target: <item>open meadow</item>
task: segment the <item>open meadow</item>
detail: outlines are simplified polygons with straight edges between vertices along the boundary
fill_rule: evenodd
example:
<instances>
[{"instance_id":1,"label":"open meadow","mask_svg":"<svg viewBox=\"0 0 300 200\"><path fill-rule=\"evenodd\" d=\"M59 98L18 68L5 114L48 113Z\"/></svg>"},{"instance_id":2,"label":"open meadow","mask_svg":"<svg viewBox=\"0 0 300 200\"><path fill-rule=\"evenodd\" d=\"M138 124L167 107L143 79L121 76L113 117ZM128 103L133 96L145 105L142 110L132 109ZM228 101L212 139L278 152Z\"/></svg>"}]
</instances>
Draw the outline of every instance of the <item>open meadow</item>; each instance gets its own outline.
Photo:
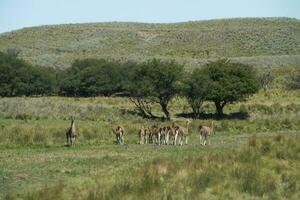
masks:
<instances>
[{"instance_id":1,"label":"open meadow","mask_svg":"<svg viewBox=\"0 0 300 200\"><path fill-rule=\"evenodd\" d=\"M205 120L191 120L189 144L181 146L148 144L140 146L137 132L142 125L166 125L172 122L144 119L136 113L133 105L127 98L115 97L77 98L51 97L21 97L0 99L0 177L0 198L7 199L21 198L26 199L72 199L76 198L89 199L146 199L150 196L157 199L207 198L212 199L299 199L300 139L299 135L300 127L300 91L286 91L278 86L274 80L275 87L266 92L262 91L252 97L248 101L226 106L224 113L234 113L223 119L215 119L213 115L207 115ZM173 121L182 126L191 110L183 98L176 98L171 102L170 110ZM198 124L209 125L212 119L215 123L215 134L210 137L211 144L207 146L200 145L197 129ZM78 136L74 146L67 148L65 132L70 123L70 115L75 117ZM111 129L121 123L126 129L125 145L117 145ZM202 108L208 113L214 113L214 106L206 102ZM155 108L154 112L159 114L159 108Z\"/></svg>"}]
</instances>

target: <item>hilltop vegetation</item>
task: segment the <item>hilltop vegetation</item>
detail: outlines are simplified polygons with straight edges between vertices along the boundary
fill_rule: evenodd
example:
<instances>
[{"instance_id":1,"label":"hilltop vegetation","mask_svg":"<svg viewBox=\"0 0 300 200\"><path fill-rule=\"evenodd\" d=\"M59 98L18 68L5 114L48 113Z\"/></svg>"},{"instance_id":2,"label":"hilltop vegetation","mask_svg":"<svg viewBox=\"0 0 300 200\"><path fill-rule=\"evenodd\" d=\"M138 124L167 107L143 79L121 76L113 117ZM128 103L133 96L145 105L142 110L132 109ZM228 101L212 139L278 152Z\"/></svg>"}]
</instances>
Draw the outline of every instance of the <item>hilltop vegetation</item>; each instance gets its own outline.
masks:
<instances>
[{"instance_id":1,"label":"hilltop vegetation","mask_svg":"<svg viewBox=\"0 0 300 200\"><path fill-rule=\"evenodd\" d=\"M186 63L186 67L195 67L206 62L206 60L222 57L229 57L247 64L253 64L259 66L269 65L276 66L294 65L300 62L300 21L295 19L285 18L247 18L243 19L232 19L201 21L169 24L120 23L101 23L56 25L27 28L7 33L1 34L0 39L0 49L4 50L10 47L13 47L21 50L21 57L33 64L57 68L68 68L75 59L92 58L105 58L121 60L128 60L143 61L154 57L164 59L175 59L181 63Z\"/></svg>"}]
</instances>

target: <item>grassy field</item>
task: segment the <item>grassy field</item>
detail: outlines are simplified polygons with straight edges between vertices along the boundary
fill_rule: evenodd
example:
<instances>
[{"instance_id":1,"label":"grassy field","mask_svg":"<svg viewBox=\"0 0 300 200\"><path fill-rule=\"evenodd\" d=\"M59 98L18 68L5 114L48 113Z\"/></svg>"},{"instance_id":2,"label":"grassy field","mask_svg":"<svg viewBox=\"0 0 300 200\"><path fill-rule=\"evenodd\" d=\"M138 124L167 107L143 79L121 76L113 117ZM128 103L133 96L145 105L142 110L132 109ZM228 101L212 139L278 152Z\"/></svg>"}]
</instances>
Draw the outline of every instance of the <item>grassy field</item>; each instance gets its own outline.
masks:
<instances>
[{"instance_id":1,"label":"grassy field","mask_svg":"<svg viewBox=\"0 0 300 200\"><path fill-rule=\"evenodd\" d=\"M26 199L71 199L75 198L90 199L148 199L150 195L156 198L163 198L186 199L203 197L207 199L229 198L258 199L263 197L266 199L299 198L299 185L298 181L299 175L299 136L294 133L282 132L280 136L259 133L254 138L247 134L232 136L217 135L211 138L212 145L208 147L202 147L197 142L196 137L192 137L191 145L185 146L161 146L129 144L124 146L108 145L81 145L71 148L61 146L39 147L25 147L2 149L0 155L2 161L0 165L2 181L1 186L1 192L7 199L20 197ZM260 175L263 180L256 180L261 177L248 177L254 175ZM244 147L240 150L241 146L248 146L248 142L250 147Z\"/></svg>"},{"instance_id":2,"label":"grassy field","mask_svg":"<svg viewBox=\"0 0 300 200\"><path fill-rule=\"evenodd\" d=\"M275 80L273 89L266 93L261 92L252 97L248 101L230 105L225 109L225 113L236 113L229 115L226 119L218 120L211 118L192 121L190 128L191 135L187 146L172 146L138 145L137 131L143 125L162 124L170 124L171 122L154 121L142 119L135 111L134 107L127 98L114 97L78 98L48 97L36 97L0 98L0 199L71 199L75 198L88 199L147 199L151 197L161 199L193 199L197 198L212 199L299 199L299 162L300 148L299 144L300 118L300 91L288 92L279 88L280 80ZM183 125L190 110L184 99L175 98L170 105L173 120L177 124ZM196 129L199 124L210 124L211 120L215 120L216 134L211 137L211 145L206 147L200 146ZM70 116L75 116L78 136L75 147L65 147L65 131L70 122ZM116 124L123 124L127 131L125 145L119 146L114 143L114 137L110 131ZM213 104L205 103L204 110L208 113L214 112ZM161 114L157 106L154 110L157 114Z\"/></svg>"}]
</instances>

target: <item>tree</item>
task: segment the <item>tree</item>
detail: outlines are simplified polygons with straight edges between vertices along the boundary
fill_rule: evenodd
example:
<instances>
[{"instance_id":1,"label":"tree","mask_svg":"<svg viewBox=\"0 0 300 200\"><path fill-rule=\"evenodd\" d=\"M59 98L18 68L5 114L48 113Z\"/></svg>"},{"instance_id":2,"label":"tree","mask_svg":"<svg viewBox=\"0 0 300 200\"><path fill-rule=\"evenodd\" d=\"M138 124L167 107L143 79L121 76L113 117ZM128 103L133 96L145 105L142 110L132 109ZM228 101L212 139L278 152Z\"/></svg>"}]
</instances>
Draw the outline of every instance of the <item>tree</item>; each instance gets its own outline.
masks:
<instances>
[{"instance_id":1,"label":"tree","mask_svg":"<svg viewBox=\"0 0 300 200\"><path fill-rule=\"evenodd\" d=\"M179 91L178 83L180 78L183 74L183 66L178 64L173 61L164 61L153 59L146 62L139 64L135 69L132 76L128 89L130 96L134 99L135 103L142 114L146 113L146 115L153 117L150 105L154 103L158 103L161 107L166 119L170 119L170 114L168 110L168 104L172 99Z\"/></svg>"},{"instance_id":2,"label":"tree","mask_svg":"<svg viewBox=\"0 0 300 200\"><path fill-rule=\"evenodd\" d=\"M209 84L210 84L208 92L206 99L213 101L216 107L216 111L218 115L223 115L223 109L226 104L245 100L249 96L257 92L259 88L259 83L257 79L256 80L256 75L252 67L243 64L230 62L228 59L221 59L214 62L209 62L203 69L203 73L207 75L209 79Z\"/></svg>"},{"instance_id":3,"label":"tree","mask_svg":"<svg viewBox=\"0 0 300 200\"><path fill-rule=\"evenodd\" d=\"M151 82L151 80L148 75L148 70L146 66L142 65L133 64L127 68L128 69L124 71L127 78L123 81L123 85L124 89L128 94L129 98L134 104L138 110L141 115L145 118L156 118L152 112L152 106L154 102L151 95L152 93L153 88Z\"/></svg>"},{"instance_id":4,"label":"tree","mask_svg":"<svg viewBox=\"0 0 300 200\"><path fill-rule=\"evenodd\" d=\"M53 93L55 88L56 83L55 76L55 70L47 68L43 68L38 66L33 66L25 62L21 59L17 58L19 51L15 50L8 50L7 53L0 53L0 96L20 96L24 95L28 96L33 95L48 95Z\"/></svg>"},{"instance_id":5,"label":"tree","mask_svg":"<svg viewBox=\"0 0 300 200\"><path fill-rule=\"evenodd\" d=\"M159 104L160 104L161 108L164 113L167 120L171 119L170 118L170 114L168 110L168 105L169 103L175 95L179 93L179 88L178 83L180 79L183 75L183 66L178 64L173 61L162 61L154 59L152 60L147 62L146 65L149 71L149 75L153 88L152 93L152 97L153 97L155 102Z\"/></svg>"},{"instance_id":6,"label":"tree","mask_svg":"<svg viewBox=\"0 0 300 200\"><path fill-rule=\"evenodd\" d=\"M201 112L201 107L204 101L206 100L208 92L210 88L209 83L209 79L207 75L203 74L203 70L199 69L195 69L187 78L184 82L183 94L186 98L193 111L194 117L197 118L200 116Z\"/></svg>"},{"instance_id":7,"label":"tree","mask_svg":"<svg viewBox=\"0 0 300 200\"><path fill-rule=\"evenodd\" d=\"M66 70L64 77L60 85L60 93L69 96L98 96L96 95L110 96L118 92L122 91L122 64L118 63L119 62L108 61L101 59L86 59L84 60L78 60L73 63L72 67Z\"/></svg>"}]
</instances>

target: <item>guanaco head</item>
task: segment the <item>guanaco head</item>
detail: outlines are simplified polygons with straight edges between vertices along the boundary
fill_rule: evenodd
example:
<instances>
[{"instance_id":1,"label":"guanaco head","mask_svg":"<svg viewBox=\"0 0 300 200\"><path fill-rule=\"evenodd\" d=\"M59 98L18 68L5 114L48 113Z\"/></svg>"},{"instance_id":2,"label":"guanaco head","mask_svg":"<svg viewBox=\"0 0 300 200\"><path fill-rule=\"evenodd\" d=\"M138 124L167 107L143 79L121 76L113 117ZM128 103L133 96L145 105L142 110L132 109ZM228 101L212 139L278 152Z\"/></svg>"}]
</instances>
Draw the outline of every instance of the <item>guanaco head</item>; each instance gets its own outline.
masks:
<instances>
[{"instance_id":1,"label":"guanaco head","mask_svg":"<svg viewBox=\"0 0 300 200\"><path fill-rule=\"evenodd\" d=\"M70 118L71 122L71 126L74 124L75 120L75 119L72 115Z\"/></svg>"},{"instance_id":2,"label":"guanaco head","mask_svg":"<svg viewBox=\"0 0 300 200\"><path fill-rule=\"evenodd\" d=\"M192 122L191 121L189 118L186 122L186 125L188 125Z\"/></svg>"},{"instance_id":3,"label":"guanaco head","mask_svg":"<svg viewBox=\"0 0 300 200\"><path fill-rule=\"evenodd\" d=\"M198 130L200 131L202 129L203 125L199 125Z\"/></svg>"}]
</instances>

